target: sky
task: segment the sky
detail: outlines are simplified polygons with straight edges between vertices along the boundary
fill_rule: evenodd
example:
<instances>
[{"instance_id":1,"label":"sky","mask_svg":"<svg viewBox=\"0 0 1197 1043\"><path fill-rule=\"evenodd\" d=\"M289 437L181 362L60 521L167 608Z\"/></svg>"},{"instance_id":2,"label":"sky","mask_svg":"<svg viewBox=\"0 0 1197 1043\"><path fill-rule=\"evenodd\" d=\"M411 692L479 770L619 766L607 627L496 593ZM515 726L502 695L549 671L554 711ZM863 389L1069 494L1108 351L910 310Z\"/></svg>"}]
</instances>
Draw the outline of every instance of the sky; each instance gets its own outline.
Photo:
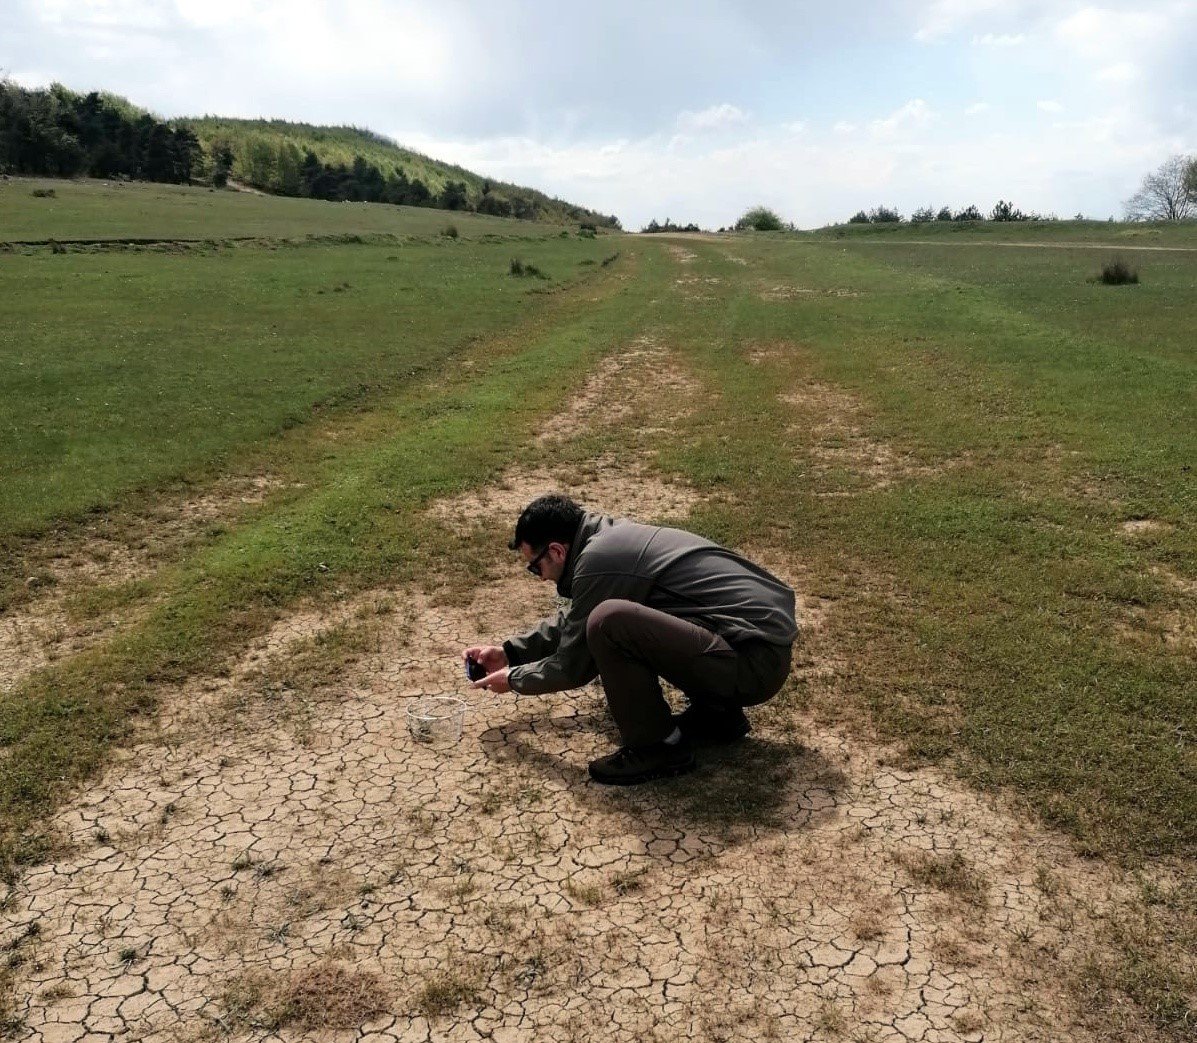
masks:
<instances>
[{"instance_id":1,"label":"sky","mask_svg":"<svg viewBox=\"0 0 1197 1043\"><path fill-rule=\"evenodd\" d=\"M989 209L1002 198L1026 211L1116 218L1145 175L1175 153L1197 153L1197 0L1144 0L1103 6L1069 0L839 0L725 0L576 2L347 0L0 0L0 73L29 88L57 81L79 91L110 90L164 117L209 114L365 126L426 154L618 216L632 230L653 218L720 228L754 205L767 205L800 228L820 227L884 203L908 214L919 206Z\"/></svg>"}]
</instances>

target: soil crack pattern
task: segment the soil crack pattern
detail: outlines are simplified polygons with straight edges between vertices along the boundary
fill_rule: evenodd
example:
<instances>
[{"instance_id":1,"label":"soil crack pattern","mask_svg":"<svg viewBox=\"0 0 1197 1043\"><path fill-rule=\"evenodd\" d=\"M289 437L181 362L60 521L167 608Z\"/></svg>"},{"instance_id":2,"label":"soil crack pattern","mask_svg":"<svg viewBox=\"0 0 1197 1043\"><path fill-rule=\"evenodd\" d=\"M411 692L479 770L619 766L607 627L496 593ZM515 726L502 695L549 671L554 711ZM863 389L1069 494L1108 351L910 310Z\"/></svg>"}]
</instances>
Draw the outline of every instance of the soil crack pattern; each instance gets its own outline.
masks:
<instances>
[{"instance_id":1,"label":"soil crack pattern","mask_svg":"<svg viewBox=\"0 0 1197 1043\"><path fill-rule=\"evenodd\" d=\"M467 693L457 653L473 640L503 637L553 608L551 587L533 581L509 558L460 605L408 588L374 592L325 612L307 608L282 621L227 678L194 680L171 699L161 735L129 750L54 819L67 847L57 860L29 871L8 894L1 920L23 1024L16 1038L62 1043L87 1040L470 1041L857 1039L878 1042L1091 1039L1063 990L1068 968L1092 948L1100 920L1124 887L1109 868L1075 859L1063 842L932 770L898 771L886 750L813 725L778 700L754 712L754 733L733 750L703 754L699 773L665 784L613 792L588 782L585 763L615 742L599 689L539 698ZM460 742L442 750L412 741L404 711L427 693L463 693L471 704ZM595 401L624 394L627 357L589 384ZM613 504L640 505L640 478L604 474ZM579 407L544 429L558 439L604 413ZM537 484L512 472L492 503L524 502ZM304 681L302 663L352 647L333 673ZM643 386L651 392L660 349L640 344ZM827 607L806 599L808 625L835 625Z\"/></svg>"}]
</instances>

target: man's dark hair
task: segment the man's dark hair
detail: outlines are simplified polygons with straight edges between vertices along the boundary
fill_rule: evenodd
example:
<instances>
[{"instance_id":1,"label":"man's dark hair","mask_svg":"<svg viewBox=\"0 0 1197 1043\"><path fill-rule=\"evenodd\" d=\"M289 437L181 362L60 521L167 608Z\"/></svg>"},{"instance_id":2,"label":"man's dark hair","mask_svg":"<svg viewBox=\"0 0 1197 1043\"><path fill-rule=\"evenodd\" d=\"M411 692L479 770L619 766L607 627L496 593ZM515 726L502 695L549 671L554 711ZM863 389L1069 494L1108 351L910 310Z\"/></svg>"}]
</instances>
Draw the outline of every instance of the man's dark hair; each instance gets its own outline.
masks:
<instances>
[{"instance_id":1,"label":"man's dark hair","mask_svg":"<svg viewBox=\"0 0 1197 1043\"><path fill-rule=\"evenodd\" d=\"M524 542L538 552L552 542L572 543L584 513L581 507L566 496L553 494L540 497L528 504L522 512L517 522L514 535L509 544L510 549L517 549Z\"/></svg>"}]
</instances>

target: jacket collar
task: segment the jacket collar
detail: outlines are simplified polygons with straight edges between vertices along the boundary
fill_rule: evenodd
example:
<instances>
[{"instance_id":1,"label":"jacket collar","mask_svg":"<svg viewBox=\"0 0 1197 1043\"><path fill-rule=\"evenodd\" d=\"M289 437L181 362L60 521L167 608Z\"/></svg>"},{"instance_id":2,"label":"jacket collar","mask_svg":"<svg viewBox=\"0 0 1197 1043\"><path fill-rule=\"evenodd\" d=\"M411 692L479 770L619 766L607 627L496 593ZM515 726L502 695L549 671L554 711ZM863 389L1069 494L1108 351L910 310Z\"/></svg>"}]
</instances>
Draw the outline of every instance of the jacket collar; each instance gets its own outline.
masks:
<instances>
[{"instance_id":1,"label":"jacket collar","mask_svg":"<svg viewBox=\"0 0 1197 1043\"><path fill-rule=\"evenodd\" d=\"M612 519L606 515L584 512L570 545L561 577L556 586L558 595L564 598L572 597L572 584L578 558L590 540L601 528L612 523Z\"/></svg>"}]
</instances>

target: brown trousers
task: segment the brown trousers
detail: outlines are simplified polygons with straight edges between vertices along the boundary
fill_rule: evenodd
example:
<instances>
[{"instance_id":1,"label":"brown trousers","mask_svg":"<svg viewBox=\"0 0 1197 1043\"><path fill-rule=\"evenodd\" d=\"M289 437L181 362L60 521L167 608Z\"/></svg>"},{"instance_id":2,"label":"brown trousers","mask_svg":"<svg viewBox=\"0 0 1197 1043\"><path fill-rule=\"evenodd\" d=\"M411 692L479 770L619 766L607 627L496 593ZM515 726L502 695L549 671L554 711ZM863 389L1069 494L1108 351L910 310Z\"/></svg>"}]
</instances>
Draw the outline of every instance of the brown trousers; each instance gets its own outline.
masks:
<instances>
[{"instance_id":1,"label":"brown trousers","mask_svg":"<svg viewBox=\"0 0 1197 1043\"><path fill-rule=\"evenodd\" d=\"M792 648L754 639L733 646L717 635L693 623L631 601L612 599L600 603L587 618L586 639L602 680L609 707L626 745L643 747L663 740L673 729L670 711L659 682L660 677L681 690L693 702L719 708L742 707L764 702L779 692L790 670Z\"/></svg>"}]
</instances>

